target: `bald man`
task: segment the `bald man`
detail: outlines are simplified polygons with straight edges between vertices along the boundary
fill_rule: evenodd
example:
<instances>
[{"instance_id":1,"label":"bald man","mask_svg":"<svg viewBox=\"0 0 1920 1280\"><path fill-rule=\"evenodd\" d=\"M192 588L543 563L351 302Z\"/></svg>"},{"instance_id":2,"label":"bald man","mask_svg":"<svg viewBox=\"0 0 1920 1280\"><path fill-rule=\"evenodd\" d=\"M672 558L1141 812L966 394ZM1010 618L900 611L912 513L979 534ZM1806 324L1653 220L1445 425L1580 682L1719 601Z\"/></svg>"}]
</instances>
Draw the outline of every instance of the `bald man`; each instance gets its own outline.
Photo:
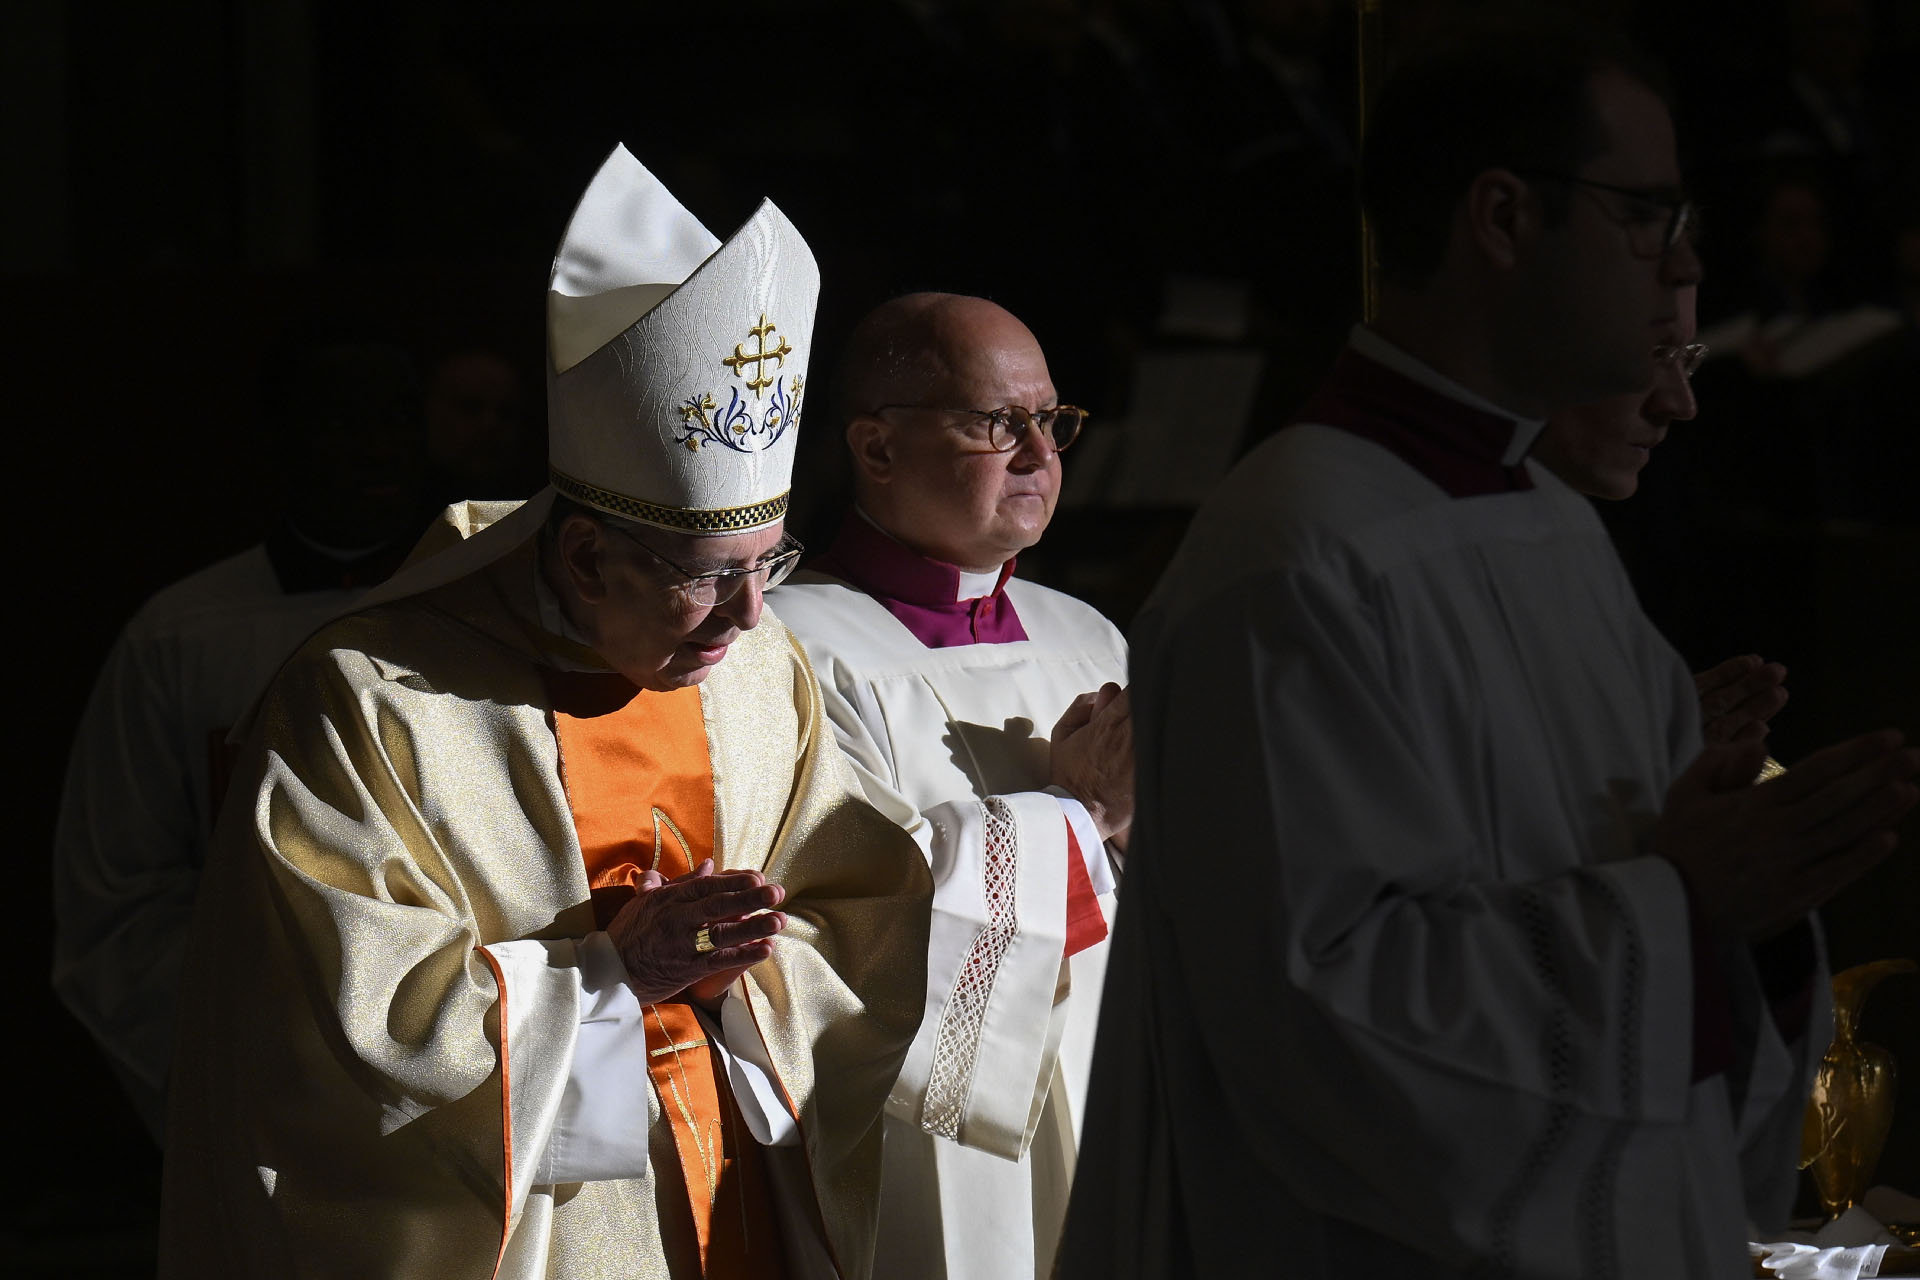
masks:
<instances>
[{"instance_id":1,"label":"bald man","mask_svg":"<svg viewBox=\"0 0 1920 1280\"><path fill-rule=\"evenodd\" d=\"M1081 601L1013 577L1016 556L1043 536L1061 486L1060 452L1072 443L1086 415L1059 400L1038 342L1022 322L985 299L919 293L881 305L857 326L842 362L842 396L857 506L826 555L771 595L772 606L803 643L818 673L833 726L874 804L914 836L930 861L936 885L925 1018L889 1104L876 1275L997 1279L1050 1273L1072 1175L1116 879L1109 853L1123 847L1133 808L1125 642L1106 619Z\"/></svg>"}]
</instances>

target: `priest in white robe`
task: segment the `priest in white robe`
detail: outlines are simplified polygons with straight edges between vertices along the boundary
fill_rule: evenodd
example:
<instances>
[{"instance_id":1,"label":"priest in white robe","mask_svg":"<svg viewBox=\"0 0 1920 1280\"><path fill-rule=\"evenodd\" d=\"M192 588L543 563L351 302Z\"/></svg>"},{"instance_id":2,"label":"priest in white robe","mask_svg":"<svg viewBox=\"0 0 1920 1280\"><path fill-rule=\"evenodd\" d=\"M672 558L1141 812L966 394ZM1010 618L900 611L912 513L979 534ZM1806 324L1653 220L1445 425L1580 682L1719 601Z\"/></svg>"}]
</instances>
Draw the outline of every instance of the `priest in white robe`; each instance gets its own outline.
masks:
<instances>
[{"instance_id":1,"label":"priest in white robe","mask_svg":"<svg viewBox=\"0 0 1920 1280\"><path fill-rule=\"evenodd\" d=\"M862 1280L871 1273L882 1107L919 1017L927 918L927 870L909 838L867 804L833 742L804 653L762 603L800 551L782 531L819 276L806 242L770 202L721 244L622 148L615 148L583 195L556 256L548 298L550 487L528 503L454 506L393 580L311 638L275 679L256 713L207 868L189 947L169 1112L161 1237L162 1276L675 1277Z\"/></svg>"},{"instance_id":2,"label":"priest in white robe","mask_svg":"<svg viewBox=\"0 0 1920 1280\"><path fill-rule=\"evenodd\" d=\"M1653 336L1697 271L1666 108L1625 52L1552 28L1433 47L1385 88L1370 124L1363 183L1385 273L1376 324L1362 329L1296 421L1248 457L1203 508L1133 634L1140 792L1124 903L1116 930L1063 1268L1068 1280L1270 1274L1299 1278L1416 1275L1734 1279L1747 1275L1746 1220L1778 1223L1791 1198L1806 1079L1825 1042L1824 983L1807 911L1890 849L1887 827L1913 800L1915 757L1881 734L1840 745L1757 787L1758 742L1702 750L1696 696L1684 664L1646 621L1589 504L1526 456L1550 410L1649 384Z\"/></svg>"},{"instance_id":3,"label":"priest in white robe","mask_svg":"<svg viewBox=\"0 0 1920 1280\"><path fill-rule=\"evenodd\" d=\"M858 504L828 551L771 597L814 661L829 718L871 801L915 836L932 869L935 887L924 1021L889 1100L876 1272L889 1276L991 1280L1050 1275L1073 1170L1117 876L1108 850L1125 842L1132 786L1123 640L1110 623L1086 603L1014 576L1015 556L1043 535L1060 488L1060 457L1085 415L1059 403L1040 345L1018 319L984 299L920 293L884 303L857 326L840 366Z\"/></svg>"},{"instance_id":4,"label":"priest in white robe","mask_svg":"<svg viewBox=\"0 0 1920 1280\"><path fill-rule=\"evenodd\" d=\"M52 985L101 1047L152 1138L161 1138L179 964L198 880L231 765L229 734L286 658L314 629L395 568L419 531L420 406L408 360L395 348L334 345L286 354L264 412L274 423L272 446L287 516L266 540L163 589L141 607L116 640L77 724L62 793L52 864L56 928Z\"/></svg>"}]
</instances>

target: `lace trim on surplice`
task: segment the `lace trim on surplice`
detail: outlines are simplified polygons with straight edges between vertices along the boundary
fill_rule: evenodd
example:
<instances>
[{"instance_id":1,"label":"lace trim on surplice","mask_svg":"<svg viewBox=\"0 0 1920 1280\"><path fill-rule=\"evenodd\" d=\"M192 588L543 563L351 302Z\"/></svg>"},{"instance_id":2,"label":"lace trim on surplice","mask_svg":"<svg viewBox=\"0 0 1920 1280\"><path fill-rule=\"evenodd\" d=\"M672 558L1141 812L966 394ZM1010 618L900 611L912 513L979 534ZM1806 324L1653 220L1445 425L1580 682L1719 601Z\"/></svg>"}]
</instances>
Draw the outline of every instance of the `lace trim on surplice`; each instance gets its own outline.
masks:
<instances>
[{"instance_id":1,"label":"lace trim on surplice","mask_svg":"<svg viewBox=\"0 0 1920 1280\"><path fill-rule=\"evenodd\" d=\"M984 1020L1003 959L1018 931L1016 892L1019 852L1017 830L1010 806L998 796L985 799L984 874L986 923L965 957L938 1027L921 1126L927 1133L956 1140L974 1080Z\"/></svg>"}]
</instances>

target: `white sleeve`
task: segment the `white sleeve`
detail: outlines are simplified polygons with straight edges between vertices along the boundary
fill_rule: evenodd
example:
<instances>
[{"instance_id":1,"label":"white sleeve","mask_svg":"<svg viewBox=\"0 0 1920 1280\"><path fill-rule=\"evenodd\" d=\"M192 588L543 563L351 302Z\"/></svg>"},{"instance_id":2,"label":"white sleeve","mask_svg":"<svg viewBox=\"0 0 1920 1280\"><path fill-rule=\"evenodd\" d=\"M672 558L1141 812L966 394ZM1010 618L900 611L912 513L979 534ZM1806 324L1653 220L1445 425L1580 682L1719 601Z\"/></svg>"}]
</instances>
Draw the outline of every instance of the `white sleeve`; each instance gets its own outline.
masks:
<instances>
[{"instance_id":1,"label":"white sleeve","mask_svg":"<svg viewBox=\"0 0 1920 1280\"><path fill-rule=\"evenodd\" d=\"M56 928L53 985L65 1004L105 1050L150 1132L158 1139L163 1119L163 1091L171 1052L180 966L205 847L205 823L195 797L207 784L193 769L191 752L208 753L209 743L181 741L181 717L139 632L131 625L110 654L76 729L61 799L51 864Z\"/></svg>"},{"instance_id":2,"label":"white sleeve","mask_svg":"<svg viewBox=\"0 0 1920 1280\"><path fill-rule=\"evenodd\" d=\"M503 1040L515 1171L532 1186L641 1177L649 1170L648 1139L658 1112L649 1075L643 1008L625 980L625 970L607 934L598 931L581 940L522 940L486 946L503 985ZM539 1004L570 994L575 1002L575 1028L569 1043L559 1044L558 1021L547 1017L538 1043L514 1031L530 1025ZM543 1061L528 1061L529 1049L539 1049ZM559 1089L549 1084L555 1071L564 1077Z\"/></svg>"},{"instance_id":3,"label":"white sleeve","mask_svg":"<svg viewBox=\"0 0 1920 1280\"><path fill-rule=\"evenodd\" d=\"M658 1112L649 1075L644 1008L627 982L624 967L607 933L594 932L573 946L577 984L578 1023L562 1092L545 1125L545 1139L530 1176L533 1186L640 1177L649 1170L648 1137ZM704 1012L700 1013L752 1135L764 1145L796 1145L798 1128L786 1110L756 1033L729 992L718 1027ZM526 975L530 965L546 971L557 958L548 942L523 940L488 947L508 984L507 1008L516 1005L516 975ZM537 1137L537 1125L516 1125L515 1146ZM721 1037L730 1036L741 1051L729 1051Z\"/></svg>"},{"instance_id":4,"label":"white sleeve","mask_svg":"<svg viewBox=\"0 0 1920 1280\"><path fill-rule=\"evenodd\" d=\"M1064 1023L1067 828L1055 797L1036 792L943 803L925 814L925 838L935 880L925 1013L888 1105L927 1132L1017 1160L1032 1139L1051 1079Z\"/></svg>"}]
</instances>

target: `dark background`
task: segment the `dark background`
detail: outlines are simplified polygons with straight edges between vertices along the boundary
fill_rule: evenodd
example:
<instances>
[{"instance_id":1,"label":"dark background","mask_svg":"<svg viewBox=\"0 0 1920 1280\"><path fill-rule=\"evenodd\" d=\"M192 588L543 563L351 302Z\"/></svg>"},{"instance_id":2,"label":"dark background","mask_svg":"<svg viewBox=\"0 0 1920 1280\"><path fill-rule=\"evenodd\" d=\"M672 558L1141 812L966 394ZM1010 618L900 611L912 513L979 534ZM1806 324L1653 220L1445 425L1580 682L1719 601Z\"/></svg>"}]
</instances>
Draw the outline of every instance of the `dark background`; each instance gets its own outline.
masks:
<instances>
[{"instance_id":1,"label":"dark background","mask_svg":"<svg viewBox=\"0 0 1920 1280\"><path fill-rule=\"evenodd\" d=\"M549 4L174 0L165 5L16 5L0 45L9 179L0 210L0 276L25 552L13 628L25 696L16 720L22 881L7 956L19 1006L7 1065L22 1132L0 1218L0 1251L28 1274L133 1275L149 1272L158 1162L85 1036L50 994L47 853L71 725L118 626L155 589L260 538L279 506L259 377L302 333L354 331L407 344L426 366L448 350L484 348L520 372L528 438L541 432L542 299L548 263L570 207L610 145L621 140L722 237L771 195L809 238L823 269L818 351L877 299L915 287L987 294L1027 319L1047 348L1062 396L1119 423L1141 352L1206 344L1160 321L1170 279L1221 281L1252 299L1234 345L1263 353L1260 391L1248 420L1195 425L1253 440L1278 426L1359 315L1353 175L1355 18L1341 0L975 0ZM1710 360L1698 378L1702 412L1663 446L1635 503L1607 511L1652 614L1696 667L1748 650L1789 663L1794 699L1775 725L1774 752L1787 762L1840 734L1891 723L1920 738L1920 545L1912 406L1920 357L1920 170L1915 164L1920 4L1909 0L1704 1L1586 6L1622 18L1673 71L1684 149L1706 209L1704 320L1735 312L1830 314L1868 303L1903 314L1904 326L1813 377L1779 378L1762 352ZM1127 621L1177 540L1188 508L1136 493L1119 509L1098 486L1022 564ZM1920 827L1909 823L1907 849L1826 912L1835 966L1920 950ZM832 531L840 461L818 408L799 468L795 525L817 544ZM1864 1030L1920 1073L1920 981L1893 982L1874 999ZM1920 1192L1920 1090L1910 1084L1882 1178ZM1389 39L1403 44L1456 4L1387 0ZM1826 86L1824 119L1795 88L1795 74ZM831 396L829 359L816 356L811 399Z\"/></svg>"}]
</instances>

